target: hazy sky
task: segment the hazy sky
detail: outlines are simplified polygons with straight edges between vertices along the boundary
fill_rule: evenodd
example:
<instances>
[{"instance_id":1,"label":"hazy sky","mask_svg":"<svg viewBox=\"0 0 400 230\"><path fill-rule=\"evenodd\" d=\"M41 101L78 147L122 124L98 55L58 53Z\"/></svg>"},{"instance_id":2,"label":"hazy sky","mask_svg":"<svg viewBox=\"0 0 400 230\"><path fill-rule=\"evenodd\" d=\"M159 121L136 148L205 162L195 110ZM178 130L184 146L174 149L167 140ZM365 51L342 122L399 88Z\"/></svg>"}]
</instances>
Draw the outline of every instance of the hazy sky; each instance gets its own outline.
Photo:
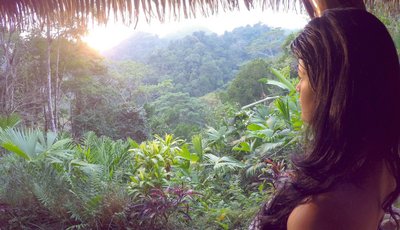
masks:
<instances>
[{"instance_id":1,"label":"hazy sky","mask_svg":"<svg viewBox=\"0 0 400 230\"><path fill-rule=\"evenodd\" d=\"M162 37L172 33L192 27L197 27L206 28L218 34L222 34L226 31L230 31L237 27L249 25L253 25L260 22L273 27L279 27L287 29L301 29L307 23L308 17L304 14L297 14L294 12L280 13L269 11L261 11L261 9L254 9L250 11L245 10L230 12L219 12L218 15L206 18L198 16L196 19L182 19L177 22L173 21L162 24L153 18L150 24L143 20L139 22L136 28L110 22L106 27L102 26L95 26L94 28L90 28L89 34L84 39L88 44L99 51L103 51L111 48L133 35L137 31L147 32L156 34Z\"/></svg>"}]
</instances>

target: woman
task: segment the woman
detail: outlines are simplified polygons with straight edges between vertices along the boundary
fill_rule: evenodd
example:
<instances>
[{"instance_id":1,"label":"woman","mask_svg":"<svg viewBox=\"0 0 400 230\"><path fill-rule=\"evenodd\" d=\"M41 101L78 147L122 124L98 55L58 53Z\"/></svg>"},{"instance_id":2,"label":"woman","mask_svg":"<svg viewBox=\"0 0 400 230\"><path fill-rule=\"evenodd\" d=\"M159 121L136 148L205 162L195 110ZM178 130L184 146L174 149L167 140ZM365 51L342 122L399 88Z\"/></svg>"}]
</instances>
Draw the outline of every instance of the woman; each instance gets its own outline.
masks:
<instances>
[{"instance_id":1,"label":"woman","mask_svg":"<svg viewBox=\"0 0 400 230\"><path fill-rule=\"evenodd\" d=\"M293 157L294 176L262 210L250 228L276 230L284 229L293 230L378 230L385 211L394 216L392 205L400 192L400 164L399 151L400 129L400 75L399 62L394 44L384 25L371 14L363 10L349 8L324 11L322 17L313 19L291 45L292 51L299 61L299 75L300 81L297 86L300 96L300 102L302 109L302 118L307 124L305 154Z\"/></svg>"}]
</instances>

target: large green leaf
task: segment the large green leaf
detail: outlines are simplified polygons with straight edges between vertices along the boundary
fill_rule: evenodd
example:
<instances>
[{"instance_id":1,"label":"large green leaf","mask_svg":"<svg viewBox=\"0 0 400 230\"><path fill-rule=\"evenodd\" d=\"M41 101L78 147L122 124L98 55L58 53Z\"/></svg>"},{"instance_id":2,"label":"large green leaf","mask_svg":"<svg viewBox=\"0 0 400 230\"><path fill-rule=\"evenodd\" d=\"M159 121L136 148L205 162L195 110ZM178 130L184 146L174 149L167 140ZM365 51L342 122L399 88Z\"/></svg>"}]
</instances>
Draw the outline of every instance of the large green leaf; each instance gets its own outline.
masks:
<instances>
[{"instance_id":1,"label":"large green leaf","mask_svg":"<svg viewBox=\"0 0 400 230\"><path fill-rule=\"evenodd\" d=\"M22 150L17 146L15 145L11 142L4 142L1 146L5 149L16 154L21 157L29 161L30 160L32 159Z\"/></svg>"},{"instance_id":2,"label":"large green leaf","mask_svg":"<svg viewBox=\"0 0 400 230\"><path fill-rule=\"evenodd\" d=\"M237 146L233 147L234 152L235 151L250 152L251 152L252 148L250 144L247 142L242 142L238 145L240 146Z\"/></svg>"},{"instance_id":3,"label":"large green leaf","mask_svg":"<svg viewBox=\"0 0 400 230\"><path fill-rule=\"evenodd\" d=\"M278 78L279 82L283 85L288 89L290 90L288 91L294 91L296 90L294 85L284 76L281 72L274 68L270 68L270 71ZM267 81L270 82L270 80Z\"/></svg>"},{"instance_id":4,"label":"large green leaf","mask_svg":"<svg viewBox=\"0 0 400 230\"><path fill-rule=\"evenodd\" d=\"M267 79L266 84L271 85L273 85L286 90L291 91L291 88L289 87L285 84L281 82L275 80Z\"/></svg>"},{"instance_id":5,"label":"large green leaf","mask_svg":"<svg viewBox=\"0 0 400 230\"><path fill-rule=\"evenodd\" d=\"M183 150L178 153L178 157L182 158L183 159L190 161L192 163L197 163L199 161L199 157L197 155L193 154L191 154L189 150L188 151L187 147L183 147L182 149Z\"/></svg>"},{"instance_id":6,"label":"large green leaf","mask_svg":"<svg viewBox=\"0 0 400 230\"><path fill-rule=\"evenodd\" d=\"M288 100L284 100L280 98L275 101L275 105L284 121L286 122L288 126L291 126L291 115Z\"/></svg>"},{"instance_id":7,"label":"large green leaf","mask_svg":"<svg viewBox=\"0 0 400 230\"><path fill-rule=\"evenodd\" d=\"M247 128L248 130L253 131L262 130L266 128L264 125L260 124L257 124L253 123L247 126Z\"/></svg>"},{"instance_id":8,"label":"large green leaf","mask_svg":"<svg viewBox=\"0 0 400 230\"><path fill-rule=\"evenodd\" d=\"M22 156L21 154L23 151L25 160L27 155L29 159L35 158L42 148L38 148L38 139L40 135L44 135L41 132L32 130L9 128L11 129L4 130L0 129L0 142L2 146L4 143L6 147L10 149L9 151L16 153L20 156Z\"/></svg>"},{"instance_id":9,"label":"large green leaf","mask_svg":"<svg viewBox=\"0 0 400 230\"><path fill-rule=\"evenodd\" d=\"M195 135L193 136L192 137L192 145L195 152L199 157L200 162L202 160L203 152L204 152L203 147L202 136L200 135Z\"/></svg>"}]
</instances>

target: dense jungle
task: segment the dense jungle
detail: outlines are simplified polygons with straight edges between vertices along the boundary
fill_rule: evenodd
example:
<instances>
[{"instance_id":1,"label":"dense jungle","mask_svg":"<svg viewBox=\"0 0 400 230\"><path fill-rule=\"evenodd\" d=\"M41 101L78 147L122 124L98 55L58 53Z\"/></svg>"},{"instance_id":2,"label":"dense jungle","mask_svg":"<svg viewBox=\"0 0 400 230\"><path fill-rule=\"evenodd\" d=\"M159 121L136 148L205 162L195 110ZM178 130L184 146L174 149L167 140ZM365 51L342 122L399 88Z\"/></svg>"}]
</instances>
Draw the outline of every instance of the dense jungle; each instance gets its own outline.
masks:
<instances>
[{"instance_id":1,"label":"dense jungle","mask_svg":"<svg viewBox=\"0 0 400 230\"><path fill-rule=\"evenodd\" d=\"M198 31L180 38L163 38L147 33L138 33L113 49L101 54L80 39L88 31L73 24L50 29L35 28L25 31L1 27L0 39L0 229L246 229L262 204L271 196L288 169L290 155L302 153L302 132L304 125L300 117L300 109L295 88L297 81L297 65L290 52L290 43L298 32L269 27L260 23L237 28L221 35L204 31ZM378 8L377 13L393 35L396 45L400 48L400 17L381 13Z\"/></svg>"}]
</instances>

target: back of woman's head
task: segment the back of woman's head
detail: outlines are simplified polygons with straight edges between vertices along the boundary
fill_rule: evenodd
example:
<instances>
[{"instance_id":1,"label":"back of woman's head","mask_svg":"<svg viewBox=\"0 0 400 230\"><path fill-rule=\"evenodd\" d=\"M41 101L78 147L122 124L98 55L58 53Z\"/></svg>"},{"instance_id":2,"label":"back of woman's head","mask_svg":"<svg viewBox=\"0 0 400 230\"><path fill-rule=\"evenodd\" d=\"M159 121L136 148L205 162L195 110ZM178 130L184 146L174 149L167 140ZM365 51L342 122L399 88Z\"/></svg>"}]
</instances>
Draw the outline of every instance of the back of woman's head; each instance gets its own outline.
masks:
<instances>
[{"instance_id":1,"label":"back of woman's head","mask_svg":"<svg viewBox=\"0 0 400 230\"><path fill-rule=\"evenodd\" d=\"M311 139L306 150L306 157L302 157L298 162L300 167L304 166L303 172L317 179L325 180L329 178L350 176L367 160L387 159L397 153L400 136L400 77L399 62L394 44L384 25L373 15L363 10L351 9L341 9L339 10L327 10L322 17L312 20L292 44L292 49L296 57L301 59L308 74L310 84L315 95L313 115L309 122L309 132Z\"/></svg>"},{"instance_id":2,"label":"back of woman's head","mask_svg":"<svg viewBox=\"0 0 400 230\"><path fill-rule=\"evenodd\" d=\"M363 10L349 8L328 10L319 18L315 18L306 26L304 30L292 43L292 50L295 56L302 61L303 66L307 73L314 98L312 115L308 122L307 143L305 147L305 154L293 158L296 175L294 181L281 190L267 207L263 214L264 229L285 229L288 216L295 206L304 201L307 197L327 191L339 183L355 183L368 172L368 168L376 162L386 161L400 185L399 160L398 151L400 136L400 74L399 61L394 44L384 25L373 15ZM384 206L388 210L398 194L398 188L387 200Z\"/></svg>"}]
</instances>

